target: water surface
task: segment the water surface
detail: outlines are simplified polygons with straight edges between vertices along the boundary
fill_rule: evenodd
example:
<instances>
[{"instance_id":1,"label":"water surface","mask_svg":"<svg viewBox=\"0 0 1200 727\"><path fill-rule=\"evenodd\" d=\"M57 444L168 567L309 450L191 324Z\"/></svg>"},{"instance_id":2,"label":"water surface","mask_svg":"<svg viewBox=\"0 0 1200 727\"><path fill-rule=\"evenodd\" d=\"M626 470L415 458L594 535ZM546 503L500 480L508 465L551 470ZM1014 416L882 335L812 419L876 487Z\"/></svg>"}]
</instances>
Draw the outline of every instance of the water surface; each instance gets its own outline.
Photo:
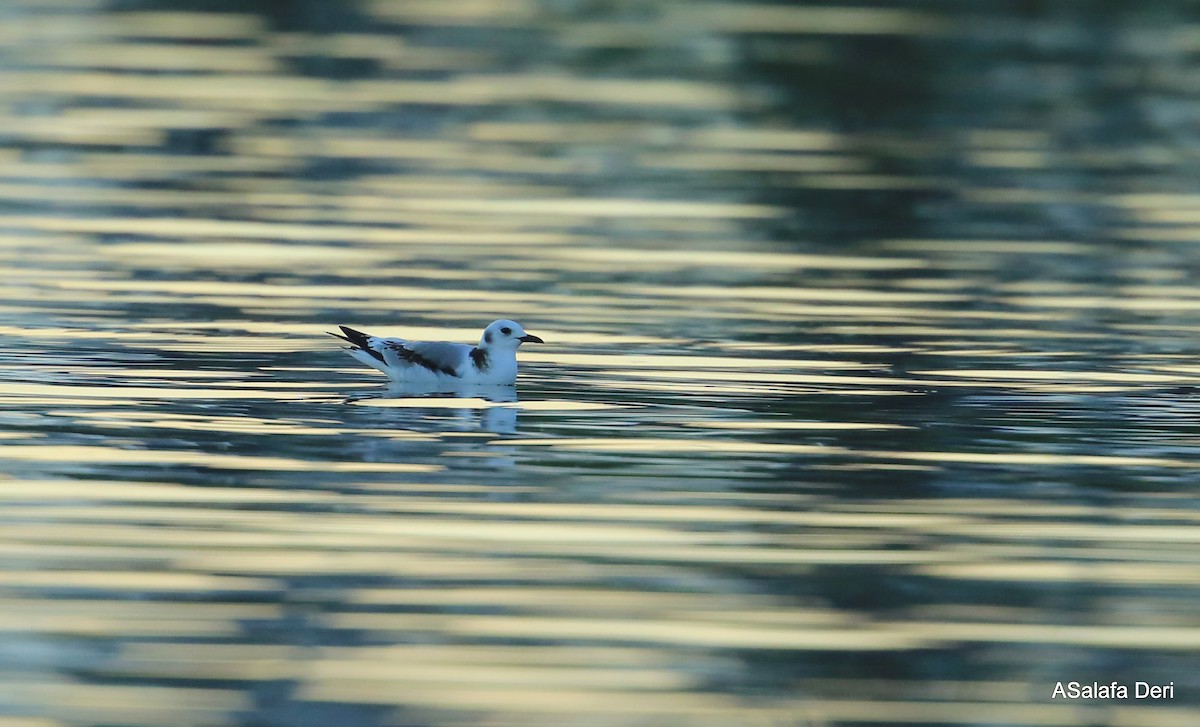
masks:
<instances>
[{"instance_id":1,"label":"water surface","mask_svg":"<svg viewBox=\"0 0 1200 727\"><path fill-rule=\"evenodd\" d=\"M308 2L272 16L90 1L13 4L0 20L4 141L0 202L0 472L0 724L27 727L91 725L882 725L886 724L1175 725L1198 721L1196 471L1200 446L1195 172L1168 115L1110 133L1123 103L1186 104L1188 85L1164 75L1159 97L1087 97L1089 70L1126 72L1132 55L1163 69L1192 47L1172 18L1002 16L925 4L890 9L677 3L597 11L520 2L455 4L369 2L338 10ZM549 343L523 347L517 389L428 396L387 389L383 377L345 356L324 332L342 323L388 335L470 341L495 317L513 317ZM1050 699L1056 681L1175 683L1174 701L1068 702Z\"/></svg>"}]
</instances>

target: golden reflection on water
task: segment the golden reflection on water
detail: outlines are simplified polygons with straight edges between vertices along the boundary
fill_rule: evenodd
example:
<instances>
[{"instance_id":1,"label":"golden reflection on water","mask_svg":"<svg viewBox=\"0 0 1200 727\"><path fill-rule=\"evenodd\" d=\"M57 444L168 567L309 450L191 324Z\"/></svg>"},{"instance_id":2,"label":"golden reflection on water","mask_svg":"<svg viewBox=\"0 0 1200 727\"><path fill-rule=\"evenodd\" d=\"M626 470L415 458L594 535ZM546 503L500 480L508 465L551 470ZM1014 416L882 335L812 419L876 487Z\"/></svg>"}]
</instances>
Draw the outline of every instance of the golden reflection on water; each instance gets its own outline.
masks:
<instances>
[{"instance_id":1,"label":"golden reflection on water","mask_svg":"<svg viewBox=\"0 0 1200 727\"><path fill-rule=\"evenodd\" d=\"M790 421L766 421L748 422L726 421L698 421L687 422L686 426L712 429L747 430L761 431L766 430L843 430L864 429L868 430L881 429L903 429L910 428L903 425L883 423L847 422L812 422Z\"/></svg>"},{"instance_id":2,"label":"golden reflection on water","mask_svg":"<svg viewBox=\"0 0 1200 727\"><path fill-rule=\"evenodd\" d=\"M329 647L204 642L205 639L237 637L245 623L282 618L281 604L230 601L138 601L114 611L106 598L51 599L44 606L21 596L0 601L0 609L23 631L60 636L137 637L104 665L106 675L127 677L167 676L217 683L292 679L312 699L435 707L470 700L474 708L511 711L513 714L564 714L578 709L579 698L598 715L741 715L744 705L730 697L697 690L695 648L873 652L936 648L938 645L1026 643L1169 650L1193 649L1199 632L1189 626L1053 625L996 622L987 610L940 614L918 609L873 619L838 609L800 605L770 596L601 587L603 573L680 567L684 562L788 563L801 568L821 563L891 563L941 579L1183 583L1195 566L1145 563L1076 565L994 561L1005 545L1019 545L1026 538L1012 518L1044 531L1040 513L1034 514L1007 501L946 500L935 514L928 502L817 503L803 512L674 504L593 506L449 501L401 497L371 501L372 513L252 513L230 520L219 511L191 511L196 527L163 532L149 541L155 547L130 549L144 558L171 558L182 571L23 571L0 572L0 587L93 589L97 593L268 593L279 587L276 577L387 572L436 582L436 587L366 587L345 594L340 607L318 613L324 629L437 638L440 643ZM69 530L52 523L20 525L4 530L2 549L37 543L43 558L56 558L63 544L94 545L89 550L103 558L105 546L146 544L145 517L163 517L163 509L109 507L110 521L90 523L99 512L93 508L56 509ZM996 701L985 708L997 715L1014 715L1024 701L1023 684L948 682L931 703L897 703L917 720L946 721L952 707L963 708L949 693ZM62 481L40 485L65 497L222 502L209 488L147 484ZM826 546L782 550L721 544L750 523L803 523L834 536ZM981 546L972 551L891 550L904 534L918 539L954 528ZM146 687L148 720L187 713L187 700L171 689ZM311 493L263 492L253 501L226 487L229 500L285 503L290 498L335 506L345 496ZM855 714L868 720L878 704L825 698L803 702L823 714ZM1129 529L1130 543L1154 544L1173 530ZM687 534L680 525L745 522L741 528ZM1029 706L1052 724L1071 724L1052 706ZM494 639L552 639L561 645L496 645ZM396 507L443 517L414 520L394 517ZM64 691L73 703L89 704L86 691ZM1089 510L1057 508L1063 516L1088 516ZM1113 528L1095 527L1094 537L1107 540ZM224 533L211 526L224 520L236 529ZM841 547L854 541L873 544L855 551ZM720 669L718 655L698 657ZM507 613L471 613L472 609L504 609ZM1071 567L1068 573L1047 572L1046 567Z\"/></svg>"}]
</instances>

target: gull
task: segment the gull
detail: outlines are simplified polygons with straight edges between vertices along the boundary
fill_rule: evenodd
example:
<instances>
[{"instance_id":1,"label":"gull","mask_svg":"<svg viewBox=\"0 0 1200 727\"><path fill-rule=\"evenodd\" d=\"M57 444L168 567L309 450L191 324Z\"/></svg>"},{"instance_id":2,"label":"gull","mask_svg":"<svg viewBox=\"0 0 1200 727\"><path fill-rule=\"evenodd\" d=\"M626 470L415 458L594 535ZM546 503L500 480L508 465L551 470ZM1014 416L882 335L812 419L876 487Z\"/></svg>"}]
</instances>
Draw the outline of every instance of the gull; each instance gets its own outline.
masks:
<instances>
[{"instance_id":1,"label":"gull","mask_svg":"<svg viewBox=\"0 0 1200 727\"><path fill-rule=\"evenodd\" d=\"M457 388L462 385L511 386L515 384L517 370L516 351L523 342L545 343L539 336L527 334L521 325L511 320L501 319L493 322L486 327L477 345L448 342L426 342L373 336L345 326L339 326L344 335L329 333L351 344L343 349L352 357L386 374L394 383L412 386Z\"/></svg>"}]
</instances>

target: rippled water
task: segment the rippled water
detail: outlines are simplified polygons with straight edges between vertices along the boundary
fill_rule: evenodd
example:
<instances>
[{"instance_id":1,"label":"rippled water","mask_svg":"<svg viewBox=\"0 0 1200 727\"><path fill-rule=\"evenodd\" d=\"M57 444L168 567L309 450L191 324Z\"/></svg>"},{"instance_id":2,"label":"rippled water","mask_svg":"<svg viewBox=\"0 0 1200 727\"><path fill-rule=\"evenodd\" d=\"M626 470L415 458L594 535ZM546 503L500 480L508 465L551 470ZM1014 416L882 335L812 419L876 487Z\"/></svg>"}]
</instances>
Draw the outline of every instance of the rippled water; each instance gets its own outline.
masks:
<instances>
[{"instance_id":1,"label":"rippled water","mask_svg":"<svg viewBox=\"0 0 1200 727\"><path fill-rule=\"evenodd\" d=\"M1102 122L1111 107L1044 106L1054 89L1078 90L1111 18L987 17L990 36L953 11L719 4L576 8L569 4L368 2L349 9L311 2L261 16L142 3L12 3L0 19L3 178L0 182L0 472L0 725L857 725L861 724L1182 725L1200 722L1196 468L1200 460L1196 181L1180 138L1157 126L1114 142ZM385 334L469 341L496 316L515 318L548 344L523 347L517 389L428 396L387 389L383 377L346 357L324 332L342 323ZM1191 47L1179 26L1132 27L1097 72ZM1056 681L1175 684L1174 700L1051 700ZM1164 76L1158 105L1187 85ZM1029 61L995 62L1015 47L1031 53Z\"/></svg>"}]
</instances>

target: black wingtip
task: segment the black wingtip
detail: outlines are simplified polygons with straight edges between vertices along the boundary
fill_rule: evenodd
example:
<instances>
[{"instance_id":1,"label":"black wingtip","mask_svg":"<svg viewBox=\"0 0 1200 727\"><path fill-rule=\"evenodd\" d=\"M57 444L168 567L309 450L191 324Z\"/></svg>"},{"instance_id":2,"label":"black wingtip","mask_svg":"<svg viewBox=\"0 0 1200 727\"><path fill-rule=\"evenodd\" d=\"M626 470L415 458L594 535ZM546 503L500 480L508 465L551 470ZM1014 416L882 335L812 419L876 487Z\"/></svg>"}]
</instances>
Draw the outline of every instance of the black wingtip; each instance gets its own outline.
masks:
<instances>
[{"instance_id":1,"label":"black wingtip","mask_svg":"<svg viewBox=\"0 0 1200 727\"><path fill-rule=\"evenodd\" d=\"M349 327L340 324L339 327L345 335L341 337L355 345L365 349L369 349L369 335Z\"/></svg>"},{"instance_id":2,"label":"black wingtip","mask_svg":"<svg viewBox=\"0 0 1200 727\"><path fill-rule=\"evenodd\" d=\"M369 343L370 336L364 333L340 324L339 327L345 335L340 335L335 333L329 332L330 335L343 340L349 343L355 348L366 352L374 358L384 363L385 359L381 352L372 349Z\"/></svg>"}]
</instances>

